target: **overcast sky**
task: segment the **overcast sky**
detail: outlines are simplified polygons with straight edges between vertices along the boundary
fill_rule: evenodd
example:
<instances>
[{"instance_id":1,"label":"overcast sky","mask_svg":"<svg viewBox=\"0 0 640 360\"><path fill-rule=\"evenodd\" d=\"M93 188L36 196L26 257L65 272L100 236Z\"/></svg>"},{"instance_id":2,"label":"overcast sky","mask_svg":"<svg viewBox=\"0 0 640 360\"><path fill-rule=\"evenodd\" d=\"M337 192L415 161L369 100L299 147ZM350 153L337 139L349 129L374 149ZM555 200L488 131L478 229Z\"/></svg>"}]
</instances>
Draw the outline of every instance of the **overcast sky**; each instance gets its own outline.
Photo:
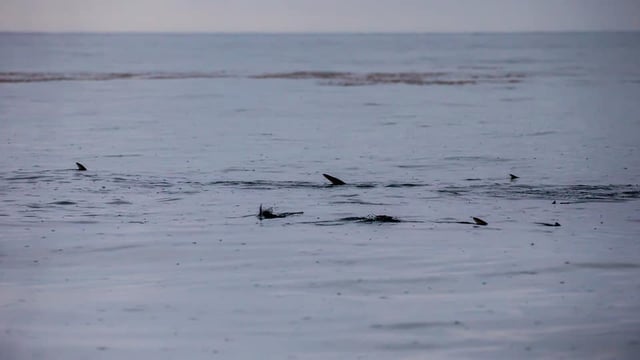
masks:
<instances>
[{"instance_id":1,"label":"overcast sky","mask_svg":"<svg viewBox=\"0 0 640 360\"><path fill-rule=\"evenodd\" d=\"M263 0L0 0L0 31L101 31L220 32L440 32L531 31L610 30L640 30L640 0Z\"/></svg>"}]
</instances>

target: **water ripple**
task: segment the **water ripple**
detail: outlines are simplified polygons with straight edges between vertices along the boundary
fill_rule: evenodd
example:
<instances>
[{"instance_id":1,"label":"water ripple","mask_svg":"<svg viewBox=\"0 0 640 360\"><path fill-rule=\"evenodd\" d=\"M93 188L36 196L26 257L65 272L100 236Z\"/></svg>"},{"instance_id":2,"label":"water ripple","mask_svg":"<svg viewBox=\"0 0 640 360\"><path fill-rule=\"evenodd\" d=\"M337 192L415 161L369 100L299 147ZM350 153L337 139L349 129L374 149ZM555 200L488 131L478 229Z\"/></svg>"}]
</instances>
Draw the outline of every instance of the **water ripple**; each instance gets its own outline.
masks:
<instances>
[{"instance_id":1,"label":"water ripple","mask_svg":"<svg viewBox=\"0 0 640 360\"><path fill-rule=\"evenodd\" d=\"M470 194L515 200L524 199L549 200L557 200L575 203L586 202L613 202L633 200L640 198L640 186L636 185L535 185L500 184L484 184L480 185L460 186L449 186L439 189L437 192L454 195Z\"/></svg>"}]
</instances>

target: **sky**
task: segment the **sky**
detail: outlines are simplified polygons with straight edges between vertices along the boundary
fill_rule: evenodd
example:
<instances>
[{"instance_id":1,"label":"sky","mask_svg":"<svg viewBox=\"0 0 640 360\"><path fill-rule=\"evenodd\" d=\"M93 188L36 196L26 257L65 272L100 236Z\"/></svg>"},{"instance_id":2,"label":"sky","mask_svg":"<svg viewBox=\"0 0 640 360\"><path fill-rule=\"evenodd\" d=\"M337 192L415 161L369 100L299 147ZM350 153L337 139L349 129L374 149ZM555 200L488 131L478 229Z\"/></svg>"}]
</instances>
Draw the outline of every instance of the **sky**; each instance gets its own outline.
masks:
<instances>
[{"instance_id":1,"label":"sky","mask_svg":"<svg viewBox=\"0 0 640 360\"><path fill-rule=\"evenodd\" d=\"M262 0L0 0L0 31L85 32L475 32L640 30L640 0Z\"/></svg>"}]
</instances>

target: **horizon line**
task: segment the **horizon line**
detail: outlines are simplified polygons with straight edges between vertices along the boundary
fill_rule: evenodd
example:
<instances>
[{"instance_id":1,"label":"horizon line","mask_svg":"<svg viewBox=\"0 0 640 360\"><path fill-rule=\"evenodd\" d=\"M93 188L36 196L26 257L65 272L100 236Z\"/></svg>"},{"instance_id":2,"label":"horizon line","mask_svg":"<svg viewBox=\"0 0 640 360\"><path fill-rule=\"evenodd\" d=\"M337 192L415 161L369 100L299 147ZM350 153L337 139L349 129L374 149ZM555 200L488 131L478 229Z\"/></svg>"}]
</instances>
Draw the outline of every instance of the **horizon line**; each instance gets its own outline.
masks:
<instances>
[{"instance_id":1,"label":"horizon line","mask_svg":"<svg viewBox=\"0 0 640 360\"><path fill-rule=\"evenodd\" d=\"M107 31L65 30L56 31L40 30L0 30L0 34L48 35L426 35L430 34L437 35L456 35L511 34L560 34L583 33L633 33L640 32L640 29L598 29L596 30L511 30L475 31L175 31L133 30L111 30Z\"/></svg>"}]
</instances>

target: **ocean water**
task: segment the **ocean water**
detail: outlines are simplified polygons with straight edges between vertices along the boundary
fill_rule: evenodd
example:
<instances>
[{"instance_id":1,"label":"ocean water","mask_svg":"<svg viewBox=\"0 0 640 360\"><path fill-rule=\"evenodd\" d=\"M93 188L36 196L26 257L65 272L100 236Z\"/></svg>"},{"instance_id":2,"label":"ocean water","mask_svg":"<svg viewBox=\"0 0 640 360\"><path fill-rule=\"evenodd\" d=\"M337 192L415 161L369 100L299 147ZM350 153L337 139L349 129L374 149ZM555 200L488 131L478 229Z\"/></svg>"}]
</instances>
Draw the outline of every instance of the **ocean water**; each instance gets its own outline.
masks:
<instances>
[{"instance_id":1,"label":"ocean water","mask_svg":"<svg viewBox=\"0 0 640 360\"><path fill-rule=\"evenodd\" d=\"M0 359L311 359L566 358L633 359L640 351L640 33L542 33L538 34L261 35L83 34L0 34ZM258 219L259 206L277 213L304 212L281 218ZM343 179L347 185L331 186L322 173ZM386 222L375 215L388 215L401 222ZM474 225L473 216L487 221L487 226ZM77 161L89 170L75 171Z\"/></svg>"}]
</instances>

